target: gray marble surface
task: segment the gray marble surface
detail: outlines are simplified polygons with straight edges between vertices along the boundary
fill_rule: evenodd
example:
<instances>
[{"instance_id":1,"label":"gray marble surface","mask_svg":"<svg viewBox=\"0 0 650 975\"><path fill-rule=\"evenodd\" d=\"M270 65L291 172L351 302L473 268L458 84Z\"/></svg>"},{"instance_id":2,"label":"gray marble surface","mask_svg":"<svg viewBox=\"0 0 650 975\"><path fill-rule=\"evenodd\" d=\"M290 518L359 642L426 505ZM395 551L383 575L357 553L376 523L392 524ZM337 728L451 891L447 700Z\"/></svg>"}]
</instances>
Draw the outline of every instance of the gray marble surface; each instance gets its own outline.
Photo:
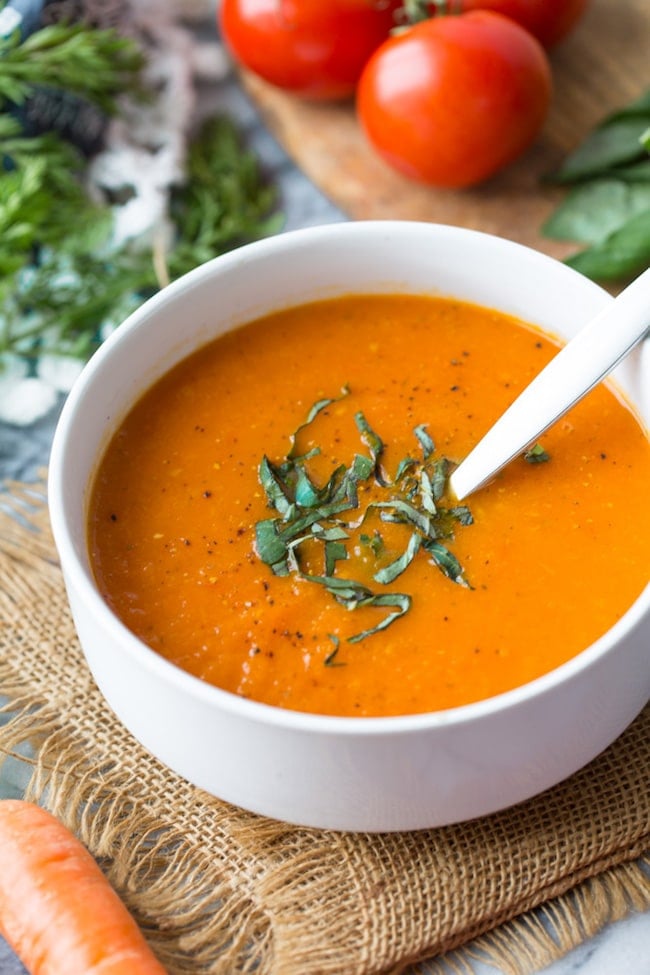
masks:
<instances>
[{"instance_id":1,"label":"gray marble surface","mask_svg":"<svg viewBox=\"0 0 650 975\"><path fill-rule=\"evenodd\" d=\"M254 109L232 77L203 91L202 98L214 110L227 112L237 119L267 170L279 187L281 207L286 216L285 230L343 220L344 216L299 172L261 123ZM650 912L632 915L605 928L545 971L545 975L650 975ZM58 409L26 429L0 424L0 485L7 479L32 480L47 462ZM0 779L0 796L20 795L26 774L19 762L10 762L5 768ZM20 975L25 971L0 938L0 975ZM498 970L482 963L468 960L469 970L475 975L499 975Z\"/></svg>"}]
</instances>

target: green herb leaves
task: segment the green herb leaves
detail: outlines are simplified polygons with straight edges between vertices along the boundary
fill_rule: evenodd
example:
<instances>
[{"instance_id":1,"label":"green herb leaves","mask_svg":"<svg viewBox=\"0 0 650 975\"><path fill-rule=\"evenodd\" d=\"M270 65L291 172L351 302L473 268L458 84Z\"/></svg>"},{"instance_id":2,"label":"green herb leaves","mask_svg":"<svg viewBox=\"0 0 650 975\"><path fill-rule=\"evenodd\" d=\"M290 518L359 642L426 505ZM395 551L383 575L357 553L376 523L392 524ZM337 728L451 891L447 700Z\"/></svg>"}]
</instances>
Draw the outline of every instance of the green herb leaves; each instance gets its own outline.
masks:
<instances>
[{"instance_id":1,"label":"green herb leaves","mask_svg":"<svg viewBox=\"0 0 650 975\"><path fill-rule=\"evenodd\" d=\"M568 258L566 263L595 280L624 282L644 270L650 263L650 161L649 155L650 109L650 90L636 101L607 117L567 159L551 181L572 187L563 202L542 227L542 233L549 238L572 241L586 245L584 250Z\"/></svg>"},{"instance_id":2,"label":"green herb leaves","mask_svg":"<svg viewBox=\"0 0 650 975\"><path fill-rule=\"evenodd\" d=\"M131 239L117 247L114 241L117 207L92 203L85 188L88 160L58 134L25 135L12 113L43 87L69 94L110 114L117 112L123 98L154 100L157 94L143 89L145 57L137 40L85 25L61 23L39 29L23 40L18 33L0 40L0 372L13 354L31 362L43 355L63 355L86 359L107 332L159 288L203 262L248 241L279 230L281 218L275 211L276 192L262 177L257 158L243 146L236 126L226 117L206 120L188 148L185 180L171 191L168 216L174 231L168 248L159 240Z\"/></svg>"},{"instance_id":3,"label":"green herb leaves","mask_svg":"<svg viewBox=\"0 0 650 975\"><path fill-rule=\"evenodd\" d=\"M21 42L17 33L7 38L0 38L0 109L6 101L20 106L37 86L46 86L75 94L95 104L108 114L116 112L117 98L126 91L144 94L140 82L140 73L145 63L142 51L135 40L121 36L113 30L92 30L80 24L61 24L43 27Z\"/></svg>"},{"instance_id":4,"label":"green herb leaves","mask_svg":"<svg viewBox=\"0 0 650 975\"><path fill-rule=\"evenodd\" d=\"M0 147L6 168L0 167L0 370L4 354L17 354L27 359L44 354L62 354L85 358L98 346L102 324L117 324L162 285L207 260L244 242L278 230L280 217L272 212L276 191L263 180L256 158L242 146L236 126L227 118L211 118L201 128L190 147L186 182L175 190L170 210L177 234L169 251L158 256L158 271L163 267L162 279L156 269L153 251L134 240L117 249L110 244L114 217L110 208L91 203L82 185L85 162L77 151L53 133L24 138L11 116L0 114Z\"/></svg>"},{"instance_id":5,"label":"green herb leaves","mask_svg":"<svg viewBox=\"0 0 650 975\"><path fill-rule=\"evenodd\" d=\"M550 460L550 455L548 454L540 443L536 443L524 452L524 459L529 463L534 464L545 463Z\"/></svg>"},{"instance_id":6,"label":"green herb leaves","mask_svg":"<svg viewBox=\"0 0 650 975\"><path fill-rule=\"evenodd\" d=\"M407 593L371 589L363 583L337 573L340 565L348 561L356 548L371 556L374 567L371 578L381 586L389 586L402 576L420 552L426 552L431 563L453 582L470 588L460 564L445 543L453 538L456 526L472 524L472 515L466 506L446 507L443 502L451 464L444 458L434 458L435 446L423 423L413 430L423 458L404 457L390 480L381 463L386 448L361 411L354 413L354 422L368 454L356 453L349 466L338 464L323 485L317 484L309 463L322 452L318 446L301 455L298 448L299 435L330 405L349 395L349 387L344 387L340 397L318 400L310 410L306 420L290 438L290 448L282 463L274 463L265 455L259 464L259 478L269 507L276 512L275 516L258 522L255 527L255 547L258 555L276 576L293 576L325 588L337 602L350 610L368 606L391 610L375 625L347 638L354 644L386 628L410 610L411 598ZM372 520L404 526L404 547L399 554L387 549L380 528L367 529L367 522ZM322 572L307 571L321 550ZM337 644L325 663L332 666L339 650L338 638L330 637ZM368 500L362 510L359 498L361 485ZM309 545L307 557L302 553Z\"/></svg>"},{"instance_id":7,"label":"green herb leaves","mask_svg":"<svg viewBox=\"0 0 650 975\"><path fill-rule=\"evenodd\" d=\"M226 116L217 116L206 120L189 146L185 180L172 195L170 214L176 230L176 238L170 252L165 256L170 279L175 279L198 265L243 243L269 235L281 229L283 217L275 211L276 190L264 179L256 156L243 145L237 126Z\"/></svg>"}]
</instances>

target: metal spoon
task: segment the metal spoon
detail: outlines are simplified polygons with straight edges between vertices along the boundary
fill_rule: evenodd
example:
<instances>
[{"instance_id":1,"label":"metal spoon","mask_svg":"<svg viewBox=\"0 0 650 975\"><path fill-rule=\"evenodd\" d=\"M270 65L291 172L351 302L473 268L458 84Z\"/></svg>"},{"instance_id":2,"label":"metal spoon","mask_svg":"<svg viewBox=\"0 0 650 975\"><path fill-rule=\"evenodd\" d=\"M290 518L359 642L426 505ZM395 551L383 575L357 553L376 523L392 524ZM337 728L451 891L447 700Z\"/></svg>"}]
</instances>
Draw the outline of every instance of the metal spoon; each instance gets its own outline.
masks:
<instances>
[{"instance_id":1,"label":"metal spoon","mask_svg":"<svg viewBox=\"0 0 650 975\"><path fill-rule=\"evenodd\" d=\"M512 460L537 441L539 436L581 399L617 365L650 332L650 267L627 287L577 334L550 362L517 398L450 476L450 489L457 499L461 500L482 486Z\"/></svg>"}]
</instances>

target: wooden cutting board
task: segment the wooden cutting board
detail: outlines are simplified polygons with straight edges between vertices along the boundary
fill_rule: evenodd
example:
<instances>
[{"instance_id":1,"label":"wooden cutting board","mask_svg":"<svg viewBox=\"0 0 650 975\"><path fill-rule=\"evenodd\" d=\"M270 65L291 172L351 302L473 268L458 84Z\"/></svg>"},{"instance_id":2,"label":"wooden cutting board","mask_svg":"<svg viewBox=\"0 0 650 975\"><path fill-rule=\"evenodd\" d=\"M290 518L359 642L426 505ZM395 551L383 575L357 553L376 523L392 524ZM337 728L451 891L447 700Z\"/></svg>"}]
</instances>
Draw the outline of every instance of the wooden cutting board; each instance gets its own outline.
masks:
<instances>
[{"instance_id":1,"label":"wooden cutting board","mask_svg":"<svg viewBox=\"0 0 650 975\"><path fill-rule=\"evenodd\" d=\"M650 0L591 0L591 6L574 32L550 53L554 82L554 93L549 117L535 145L523 157L481 187L458 191L432 189L415 183L392 171L368 146L358 126L352 104L309 104L285 93L246 73L242 82L270 130L308 177L352 219L407 219L440 222L482 230L513 239L560 258L577 249L572 245L547 240L540 235L540 227L565 191L543 186L541 181L604 115L634 99L650 86Z\"/></svg>"}]
</instances>

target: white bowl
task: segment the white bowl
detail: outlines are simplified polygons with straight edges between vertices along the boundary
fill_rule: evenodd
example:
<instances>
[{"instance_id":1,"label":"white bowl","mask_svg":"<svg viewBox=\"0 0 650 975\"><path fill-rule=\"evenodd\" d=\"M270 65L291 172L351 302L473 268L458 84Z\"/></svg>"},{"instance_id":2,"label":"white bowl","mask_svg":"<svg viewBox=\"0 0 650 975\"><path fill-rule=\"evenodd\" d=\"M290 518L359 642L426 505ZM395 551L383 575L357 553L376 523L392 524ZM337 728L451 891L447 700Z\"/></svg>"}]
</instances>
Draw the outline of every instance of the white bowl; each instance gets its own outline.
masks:
<instances>
[{"instance_id":1,"label":"white bowl","mask_svg":"<svg viewBox=\"0 0 650 975\"><path fill-rule=\"evenodd\" d=\"M89 666L106 700L133 735L166 765L206 791L248 809L297 824L347 830L388 831L433 827L484 815L533 796L580 769L613 741L641 710L650 696L650 584L621 620L584 652L540 679L493 698L443 712L391 718L340 718L292 712L246 700L204 683L177 668L143 644L111 613L95 586L86 547L86 521L89 490L97 464L111 434L140 394L180 359L223 332L267 312L309 300L349 292L430 292L450 295L505 311L567 339L611 299L605 291L559 262L511 242L464 229L411 222L343 223L283 234L241 248L201 266L145 303L107 340L82 373L63 410L51 454L49 493L51 519L75 622ZM616 379L647 424L650 419L650 351L646 342L617 370Z\"/></svg>"}]
</instances>

